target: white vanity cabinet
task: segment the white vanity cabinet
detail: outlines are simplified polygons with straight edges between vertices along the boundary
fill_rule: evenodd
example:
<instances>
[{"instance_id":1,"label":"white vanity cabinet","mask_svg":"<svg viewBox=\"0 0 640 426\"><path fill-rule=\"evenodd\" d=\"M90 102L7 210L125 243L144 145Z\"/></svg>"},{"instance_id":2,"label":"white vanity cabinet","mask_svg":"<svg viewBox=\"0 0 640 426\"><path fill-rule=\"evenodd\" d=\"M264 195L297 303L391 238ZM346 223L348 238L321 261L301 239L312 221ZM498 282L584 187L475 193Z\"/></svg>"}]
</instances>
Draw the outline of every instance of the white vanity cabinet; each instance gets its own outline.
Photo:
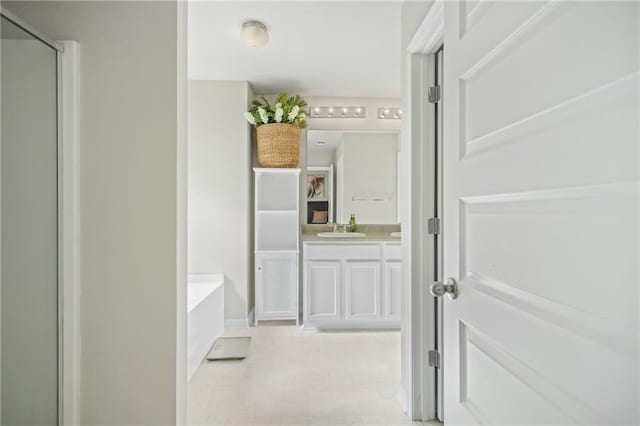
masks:
<instances>
[{"instance_id":1,"label":"white vanity cabinet","mask_svg":"<svg viewBox=\"0 0 640 426\"><path fill-rule=\"evenodd\" d=\"M263 320L298 320L298 301L299 287L298 283L299 223L299 191L300 169L269 169L255 168L255 175L255 316L256 324Z\"/></svg>"},{"instance_id":2,"label":"white vanity cabinet","mask_svg":"<svg viewBox=\"0 0 640 426\"><path fill-rule=\"evenodd\" d=\"M305 328L318 329L356 329L379 328L400 328L400 244L396 242L378 242L374 241L330 243L312 241L304 243L303 250L304 267L303 286L303 320Z\"/></svg>"},{"instance_id":3,"label":"white vanity cabinet","mask_svg":"<svg viewBox=\"0 0 640 426\"><path fill-rule=\"evenodd\" d=\"M284 253L280 254L258 253L255 257L256 270L255 279L256 316L258 320L269 320L292 319L297 318L298 308L298 261L297 253Z\"/></svg>"}]
</instances>

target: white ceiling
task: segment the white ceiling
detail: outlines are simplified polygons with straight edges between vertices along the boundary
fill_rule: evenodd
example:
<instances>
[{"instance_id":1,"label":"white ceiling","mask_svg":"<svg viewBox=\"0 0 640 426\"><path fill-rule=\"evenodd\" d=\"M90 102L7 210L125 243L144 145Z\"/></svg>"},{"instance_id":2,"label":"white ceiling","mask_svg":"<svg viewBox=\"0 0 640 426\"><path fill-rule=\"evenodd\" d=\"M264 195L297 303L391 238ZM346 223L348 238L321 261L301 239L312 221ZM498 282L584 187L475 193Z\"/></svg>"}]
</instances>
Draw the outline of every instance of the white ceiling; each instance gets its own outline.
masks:
<instances>
[{"instance_id":1,"label":"white ceiling","mask_svg":"<svg viewBox=\"0 0 640 426\"><path fill-rule=\"evenodd\" d=\"M297 2L191 1L189 5L189 79L248 80L257 94L270 94L287 91L309 96L400 97L400 16L401 2L355 2L343 1ZM266 47L254 49L246 47L240 41L240 29L243 22L254 19L267 24L270 40Z\"/></svg>"},{"instance_id":2,"label":"white ceiling","mask_svg":"<svg viewBox=\"0 0 640 426\"><path fill-rule=\"evenodd\" d=\"M309 151L334 151L341 144L343 133L342 131L324 130L307 130L307 144ZM318 144L318 142L324 142L324 144Z\"/></svg>"}]
</instances>

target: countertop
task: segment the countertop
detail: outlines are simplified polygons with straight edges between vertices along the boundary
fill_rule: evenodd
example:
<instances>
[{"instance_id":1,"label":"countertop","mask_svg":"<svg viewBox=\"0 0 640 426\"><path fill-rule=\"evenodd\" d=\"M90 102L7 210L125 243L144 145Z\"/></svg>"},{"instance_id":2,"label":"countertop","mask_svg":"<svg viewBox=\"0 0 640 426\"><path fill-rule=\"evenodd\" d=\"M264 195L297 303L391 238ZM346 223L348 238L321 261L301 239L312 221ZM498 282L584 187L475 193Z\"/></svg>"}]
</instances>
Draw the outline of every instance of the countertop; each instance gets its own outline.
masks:
<instances>
[{"instance_id":1,"label":"countertop","mask_svg":"<svg viewBox=\"0 0 640 426\"><path fill-rule=\"evenodd\" d=\"M346 238L335 238L317 237L318 232L330 232L334 229L332 225L303 225L301 238L303 243L313 242L314 243L337 244L361 243L390 242L395 242L400 243L401 237L392 237L390 232L400 232L400 225L364 225L358 225L357 231L366 234L366 237Z\"/></svg>"},{"instance_id":2,"label":"countertop","mask_svg":"<svg viewBox=\"0 0 640 426\"><path fill-rule=\"evenodd\" d=\"M375 233L370 234L365 232L366 236L365 237L347 238L330 238L317 236L317 233L303 233L301 238L303 243L312 242L317 243L343 244L369 242L396 242L400 244L401 238L397 237L392 237L389 232L385 234Z\"/></svg>"}]
</instances>

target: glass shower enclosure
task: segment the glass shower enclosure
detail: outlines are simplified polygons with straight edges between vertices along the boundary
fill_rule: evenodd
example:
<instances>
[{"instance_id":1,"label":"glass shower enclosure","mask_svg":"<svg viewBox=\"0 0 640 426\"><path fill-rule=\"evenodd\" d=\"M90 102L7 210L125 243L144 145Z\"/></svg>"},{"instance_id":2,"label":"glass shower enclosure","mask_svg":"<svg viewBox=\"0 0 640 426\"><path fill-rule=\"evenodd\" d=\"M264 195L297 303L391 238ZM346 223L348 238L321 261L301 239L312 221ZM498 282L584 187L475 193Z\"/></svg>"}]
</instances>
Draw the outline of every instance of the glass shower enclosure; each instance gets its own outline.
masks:
<instances>
[{"instance_id":1,"label":"glass shower enclosure","mask_svg":"<svg viewBox=\"0 0 640 426\"><path fill-rule=\"evenodd\" d=\"M49 41L3 9L1 20L0 105L1 109L0 134L0 213L1 235L0 255L1 381L0 424L5 425L54 425L59 423L61 386L60 349L61 302L59 298L59 218L58 151L59 133L58 118L59 104L58 85L60 47L56 43Z\"/></svg>"}]
</instances>

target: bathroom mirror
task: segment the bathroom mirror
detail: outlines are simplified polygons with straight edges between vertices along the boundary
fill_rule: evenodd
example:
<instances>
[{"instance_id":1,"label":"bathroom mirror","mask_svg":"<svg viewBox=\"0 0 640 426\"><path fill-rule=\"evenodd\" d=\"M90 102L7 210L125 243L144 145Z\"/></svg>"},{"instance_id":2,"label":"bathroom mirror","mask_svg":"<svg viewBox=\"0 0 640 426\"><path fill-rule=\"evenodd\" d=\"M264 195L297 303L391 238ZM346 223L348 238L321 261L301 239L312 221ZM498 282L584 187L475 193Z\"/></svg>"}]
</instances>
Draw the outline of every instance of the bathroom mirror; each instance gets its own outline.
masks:
<instances>
[{"instance_id":1,"label":"bathroom mirror","mask_svg":"<svg viewBox=\"0 0 640 426\"><path fill-rule=\"evenodd\" d=\"M357 222L363 224L399 224L399 163L400 141L398 131L362 131L308 130L307 137L306 195L308 224L338 223L348 223L352 213L356 215Z\"/></svg>"}]
</instances>

